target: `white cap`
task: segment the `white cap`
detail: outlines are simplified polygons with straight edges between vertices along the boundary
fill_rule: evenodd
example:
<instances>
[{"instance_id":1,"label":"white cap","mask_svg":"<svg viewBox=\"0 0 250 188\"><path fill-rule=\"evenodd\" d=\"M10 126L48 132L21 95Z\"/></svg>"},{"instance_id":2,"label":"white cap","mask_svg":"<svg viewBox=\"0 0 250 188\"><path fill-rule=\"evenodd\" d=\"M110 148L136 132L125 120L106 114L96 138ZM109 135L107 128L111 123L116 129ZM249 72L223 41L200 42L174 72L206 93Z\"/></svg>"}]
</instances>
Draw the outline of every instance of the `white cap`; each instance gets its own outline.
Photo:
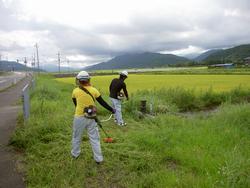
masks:
<instances>
[{"instance_id":1,"label":"white cap","mask_svg":"<svg viewBox=\"0 0 250 188\"><path fill-rule=\"evenodd\" d=\"M85 71L81 71L77 74L76 79L77 79L81 81L86 81L90 79L90 78L89 74Z\"/></svg>"},{"instance_id":2,"label":"white cap","mask_svg":"<svg viewBox=\"0 0 250 188\"><path fill-rule=\"evenodd\" d=\"M122 70L124 71L120 72L120 76L121 75L128 77L128 72L126 70Z\"/></svg>"}]
</instances>

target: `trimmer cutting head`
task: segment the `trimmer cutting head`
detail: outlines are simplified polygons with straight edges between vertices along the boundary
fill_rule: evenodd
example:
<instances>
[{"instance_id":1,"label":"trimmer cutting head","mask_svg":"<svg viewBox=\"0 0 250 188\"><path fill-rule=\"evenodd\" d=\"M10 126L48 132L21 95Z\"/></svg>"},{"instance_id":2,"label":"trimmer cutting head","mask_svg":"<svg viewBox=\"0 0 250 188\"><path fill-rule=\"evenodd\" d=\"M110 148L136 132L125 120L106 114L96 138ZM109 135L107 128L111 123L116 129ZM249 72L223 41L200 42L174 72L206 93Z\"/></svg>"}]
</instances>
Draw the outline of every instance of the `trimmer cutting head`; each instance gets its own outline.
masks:
<instances>
[{"instance_id":1,"label":"trimmer cutting head","mask_svg":"<svg viewBox=\"0 0 250 188\"><path fill-rule=\"evenodd\" d=\"M110 137L107 137L102 140L106 143L113 143L114 141L114 139Z\"/></svg>"},{"instance_id":2,"label":"trimmer cutting head","mask_svg":"<svg viewBox=\"0 0 250 188\"><path fill-rule=\"evenodd\" d=\"M97 118L96 116L95 118L94 118L97 123L97 124L102 130L107 137L103 139L104 143L114 143L114 139L110 137L107 133L103 128L101 123ZM112 117L111 115L109 119Z\"/></svg>"}]
</instances>

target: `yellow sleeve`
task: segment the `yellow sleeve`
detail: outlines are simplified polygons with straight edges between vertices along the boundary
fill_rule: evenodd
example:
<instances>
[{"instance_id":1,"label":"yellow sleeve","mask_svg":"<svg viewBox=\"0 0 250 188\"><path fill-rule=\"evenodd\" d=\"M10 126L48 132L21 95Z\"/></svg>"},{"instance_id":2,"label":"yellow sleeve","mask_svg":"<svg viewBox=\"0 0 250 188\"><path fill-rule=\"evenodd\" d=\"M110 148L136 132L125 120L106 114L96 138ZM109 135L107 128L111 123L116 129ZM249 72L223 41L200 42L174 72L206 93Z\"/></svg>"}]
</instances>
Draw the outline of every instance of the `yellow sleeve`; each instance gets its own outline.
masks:
<instances>
[{"instance_id":1,"label":"yellow sleeve","mask_svg":"<svg viewBox=\"0 0 250 188\"><path fill-rule=\"evenodd\" d=\"M72 93L72 98L76 98L75 93L75 88Z\"/></svg>"},{"instance_id":2,"label":"yellow sleeve","mask_svg":"<svg viewBox=\"0 0 250 188\"><path fill-rule=\"evenodd\" d=\"M97 98L101 95L99 91L95 88L93 86L93 95L96 99Z\"/></svg>"}]
</instances>

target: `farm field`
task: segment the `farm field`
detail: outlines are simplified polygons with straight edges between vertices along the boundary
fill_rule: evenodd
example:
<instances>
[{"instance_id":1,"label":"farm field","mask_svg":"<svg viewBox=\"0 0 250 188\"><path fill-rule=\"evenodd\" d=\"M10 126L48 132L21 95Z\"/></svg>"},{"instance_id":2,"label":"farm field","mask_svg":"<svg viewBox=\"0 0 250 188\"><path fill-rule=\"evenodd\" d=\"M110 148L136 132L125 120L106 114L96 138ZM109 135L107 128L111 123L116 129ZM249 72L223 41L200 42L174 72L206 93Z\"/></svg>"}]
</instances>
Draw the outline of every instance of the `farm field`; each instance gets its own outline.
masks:
<instances>
[{"instance_id":1,"label":"farm field","mask_svg":"<svg viewBox=\"0 0 250 188\"><path fill-rule=\"evenodd\" d=\"M125 82L127 83L127 87L129 92L133 93L139 90L149 90L166 88L170 88L181 87L185 89L194 89L198 91L203 90L207 90L211 88L216 92L227 91L240 86L244 88L250 88L250 75L139 75L131 74ZM108 87L112 79L119 76L111 75L113 76L93 76L91 81L94 86L104 93L108 93ZM71 84L75 84L75 78L58 78L57 80L62 82Z\"/></svg>"},{"instance_id":2,"label":"farm field","mask_svg":"<svg viewBox=\"0 0 250 188\"><path fill-rule=\"evenodd\" d=\"M244 76L239 79L233 75L209 77L203 75L197 79L196 75L188 77L148 75L131 75L127 81L129 91L133 91L128 102L123 105L124 118L128 125L124 127L118 127L112 120L103 123L104 129L115 139L116 143L108 144L103 142L104 134L100 129L101 144L105 162L99 166L94 162L88 138L85 132L82 141L81 148L82 152L77 161L70 156L71 145L72 123L74 111L74 106L71 99L71 93L75 83L73 78L56 79L49 75L40 75L37 79L35 90L31 94L31 115L29 121L23 122L21 113L18 121L19 125L11 140L11 144L21 150L25 151L24 162L24 170L26 174L26 180L28 187L90 187L97 188L101 187L108 188L112 187L123 188L151 187L155 188L170 187L192 187L207 188L250 187L250 149L250 117L250 101L249 76ZM117 76L97 76L92 79L93 84L105 93L111 79ZM153 113L143 116L138 113L138 106L142 98L153 101ZM213 87L228 85L217 92L210 90L206 91L207 87L202 87L204 83L214 83ZM106 119L110 114L104 109L98 105L98 114L100 119ZM165 83L172 83L171 87L175 86L177 82L182 82L181 87L175 88L165 88ZM144 90L156 82L160 82L157 90ZM190 88L199 85L203 91L198 95ZM223 83L215 83L215 82L223 78ZM212 78L213 82L208 82L207 78ZM240 88L237 86L241 83L245 84ZM138 91L139 86L145 89Z\"/></svg>"}]
</instances>

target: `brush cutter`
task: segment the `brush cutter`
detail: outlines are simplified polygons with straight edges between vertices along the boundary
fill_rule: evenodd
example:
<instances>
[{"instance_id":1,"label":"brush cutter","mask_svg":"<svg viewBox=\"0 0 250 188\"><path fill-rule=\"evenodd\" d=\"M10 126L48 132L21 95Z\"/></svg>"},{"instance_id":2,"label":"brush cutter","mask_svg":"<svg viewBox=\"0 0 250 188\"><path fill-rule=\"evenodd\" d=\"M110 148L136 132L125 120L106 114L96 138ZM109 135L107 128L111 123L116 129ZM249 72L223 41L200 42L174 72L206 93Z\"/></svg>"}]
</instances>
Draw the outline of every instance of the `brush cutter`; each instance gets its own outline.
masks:
<instances>
[{"instance_id":1,"label":"brush cutter","mask_svg":"<svg viewBox=\"0 0 250 188\"><path fill-rule=\"evenodd\" d=\"M118 92L117 97L117 99L122 100L123 100L125 96L124 93L120 92Z\"/></svg>"},{"instance_id":2,"label":"brush cutter","mask_svg":"<svg viewBox=\"0 0 250 188\"><path fill-rule=\"evenodd\" d=\"M114 139L108 135L106 131L104 130L102 125L98 118L96 117L95 116L95 120L97 124L102 130L106 136L106 138L104 138L104 142L107 143L113 143L114 141ZM112 117L111 115L110 119Z\"/></svg>"},{"instance_id":3,"label":"brush cutter","mask_svg":"<svg viewBox=\"0 0 250 188\"><path fill-rule=\"evenodd\" d=\"M86 118L93 119L95 120L97 124L102 130L107 137L105 139L104 137L104 142L106 143L110 143L114 142L113 138L110 137L103 128L103 127L100 120L97 117L96 113L97 111L95 106L91 105L91 106L85 108L84 111L84 115ZM107 119L106 120L102 120L102 122L109 121L111 119L112 115Z\"/></svg>"}]
</instances>

